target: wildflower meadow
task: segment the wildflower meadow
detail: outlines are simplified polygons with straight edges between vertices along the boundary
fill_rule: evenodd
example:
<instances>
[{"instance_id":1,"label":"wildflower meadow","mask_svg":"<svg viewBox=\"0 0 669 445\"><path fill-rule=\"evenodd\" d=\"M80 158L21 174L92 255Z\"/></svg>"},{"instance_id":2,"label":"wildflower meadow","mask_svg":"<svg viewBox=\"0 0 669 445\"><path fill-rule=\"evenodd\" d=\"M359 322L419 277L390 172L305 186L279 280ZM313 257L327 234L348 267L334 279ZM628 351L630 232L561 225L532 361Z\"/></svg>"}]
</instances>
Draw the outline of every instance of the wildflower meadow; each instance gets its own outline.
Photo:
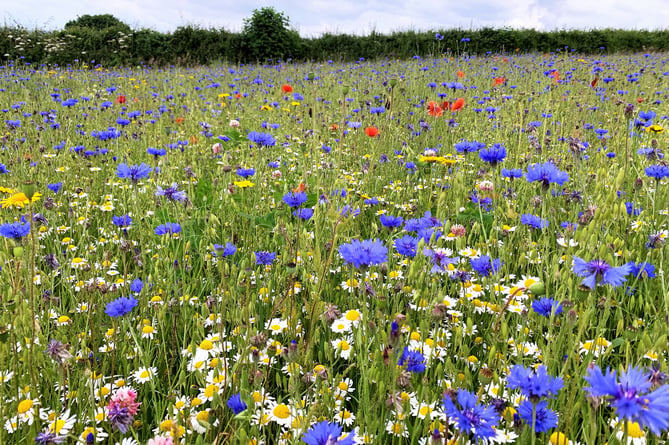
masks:
<instances>
[{"instance_id":1,"label":"wildflower meadow","mask_svg":"<svg viewBox=\"0 0 669 445\"><path fill-rule=\"evenodd\" d=\"M0 444L309 444L665 444L669 428L668 335L669 291L664 275L669 208L668 124L669 60L666 54L584 55L562 53L489 55L339 62L183 67L6 64L0 68Z\"/></svg>"}]
</instances>

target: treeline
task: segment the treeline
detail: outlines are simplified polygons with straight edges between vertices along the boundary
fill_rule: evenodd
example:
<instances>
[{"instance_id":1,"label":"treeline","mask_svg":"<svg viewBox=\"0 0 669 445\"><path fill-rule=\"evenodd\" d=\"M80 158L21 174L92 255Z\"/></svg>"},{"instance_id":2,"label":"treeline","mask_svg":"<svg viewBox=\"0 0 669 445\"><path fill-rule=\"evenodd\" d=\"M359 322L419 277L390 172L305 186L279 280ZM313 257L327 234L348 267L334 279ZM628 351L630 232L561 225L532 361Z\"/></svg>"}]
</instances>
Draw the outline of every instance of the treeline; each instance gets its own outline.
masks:
<instances>
[{"instance_id":1,"label":"treeline","mask_svg":"<svg viewBox=\"0 0 669 445\"><path fill-rule=\"evenodd\" d=\"M547 32L525 30L483 28L476 30L455 29L419 32L411 30L384 34L373 32L365 36L326 33L317 38L304 38L287 27L287 20L280 12L264 10L254 12L254 17L246 20L244 31L235 33L220 29L206 29L193 25L183 26L170 33L162 33L149 29L134 30L111 15L84 16L65 25L64 29L55 31L30 30L17 26L0 28L0 58L5 61L11 60L41 64L65 65L78 62L100 64L107 66L129 66L143 63L155 66L174 65L200 65L218 62L242 63L284 60L349 61L362 59L399 58L469 54L572 51L581 53L644 52L669 50L669 30L558 30ZM278 18L281 22L267 23ZM270 12L263 18L261 12Z\"/></svg>"}]
</instances>

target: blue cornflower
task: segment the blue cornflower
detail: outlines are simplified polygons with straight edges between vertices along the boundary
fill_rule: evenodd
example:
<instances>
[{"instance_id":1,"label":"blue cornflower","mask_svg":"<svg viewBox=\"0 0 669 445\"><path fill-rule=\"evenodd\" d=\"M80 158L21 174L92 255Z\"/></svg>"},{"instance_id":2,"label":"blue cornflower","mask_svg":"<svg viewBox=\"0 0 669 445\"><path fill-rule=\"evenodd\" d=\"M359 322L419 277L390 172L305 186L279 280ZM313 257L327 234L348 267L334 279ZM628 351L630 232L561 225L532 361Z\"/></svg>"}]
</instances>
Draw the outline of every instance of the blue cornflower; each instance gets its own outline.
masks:
<instances>
[{"instance_id":1,"label":"blue cornflower","mask_svg":"<svg viewBox=\"0 0 669 445\"><path fill-rule=\"evenodd\" d=\"M105 311L106 314L111 317L120 317L129 313L138 304L138 300L131 296L129 297L120 297L108 303L107 303Z\"/></svg>"},{"instance_id":2,"label":"blue cornflower","mask_svg":"<svg viewBox=\"0 0 669 445\"><path fill-rule=\"evenodd\" d=\"M512 389L520 389L521 393L528 398L535 401L540 398L554 395L563 387L563 379L558 377L553 377L548 375L546 366L541 365L534 371L521 365L516 365L511 368L507 381L508 387Z\"/></svg>"},{"instance_id":3,"label":"blue cornflower","mask_svg":"<svg viewBox=\"0 0 669 445\"><path fill-rule=\"evenodd\" d=\"M537 313L545 317L550 317L553 311L556 316L563 312L563 308L561 305L561 303L554 299L549 297L544 297L533 301L531 305L532 309Z\"/></svg>"},{"instance_id":4,"label":"blue cornflower","mask_svg":"<svg viewBox=\"0 0 669 445\"><path fill-rule=\"evenodd\" d=\"M275 252L263 251L258 251L254 252L256 259L256 265L271 265L275 259L277 255L277 253Z\"/></svg>"},{"instance_id":5,"label":"blue cornflower","mask_svg":"<svg viewBox=\"0 0 669 445\"><path fill-rule=\"evenodd\" d=\"M647 278L650 279L656 277L654 265L646 262L638 263L630 262L626 264L629 265L631 269L629 274L634 278L639 279Z\"/></svg>"},{"instance_id":6,"label":"blue cornflower","mask_svg":"<svg viewBox=\"0 0 669 445\"><path fill-rule=\"evenodd\" d=\"M459 407L455 405L448 395L443 400L443 404L446 415L456 421L456 424L461 434L470 435L475 443L480 440L486 441L496 435L495 428L499 420L499 416L493 406L483 406L478 404L478 399L476 395L465 390L460 389L457 395L457 402Z\"/></svg>"},{"instance_id":7,"label":"blue cornflower","mask_svg":"<svg viewBox=\"0 0 669 445\"><path fill-rule=\"evenodd\" d=\"M419 239L422 239L428 245L434 236L434 241L438 240L442 235L442 231L436 228L432 227L422 228L418 230L417 234Z\"/></svg>"},{"instance_id":8,"label":"blue cornflower","mask_svg":"<svg viewBox=\"0 0 669 445\"><path fill-rule=\"evenodd\" d=\"M633 422L637 422L642 426L647 426L654 434L658 435L669 426L669 385L663 385L651 392L652 384L643 371L630 365L626 371L621 372L618 380L615 371L608 370L605 375L597 365L587 370L587 374L584 378L590 386L583 388L590 396L606 398L615 410L617 416Z\"/></svg>"},{"instance_id":9,"label":"blue cornflower","mask_svg":"<svg viewBox=\"0 0 669 445\"><path fill-rule=\"evenodd\" d=\"M289 192L283 196L283 202L292 208L296 208L302 206L307 200L307 194L304 192Z\"/></svg>"},{"instance_id":10,"label":"blue cornflower","mask_svg":"<svg viewBox=\"0 0 669 445\"><path fill-rule=\"evenodd\" d=\"M482 149L485 148L485 144L477 141L468 141L464 140L455 144L454 147L458 153L462 153L477 152Z\"/></svg>"},{"instance_id":11,"label":"blue cornflower","mask_svg":"<svg viewBox=\"0 0 669 445\"><path fill-rule=\"evenodd\" d=\"M403 222L404 221L402 217L398 216L397 217L390 215L382 214L379 219L382 225L387 228L393 228L401 226Z\"/></svg>"},{"instance_id":12,"label":"blue cornflower","mask_svg":"<svg viewBox=\"0 0 669 445\"><path fill-rule=\"evenodd\" d=\"M187 198L185 191L179 191L177 183L173 183L169 188L164 189L160 186L158 186L154 196L163 196L169 200L173 201L184 202Z\"/></svg>"},{"instance_id":13,"label":"blue cornflower","mask_svg":"<svg viewBox=\"0 0 669 445\"><path fill-rule=\"evenodd\" d=\"M130 166L124 163L122 163L117 166L117 176L122 179L129 179L133 182L137 182L141 179L147 178L151 174L152 169L148 164L142 163L139 165L132 165Z\"/></svg>"},{"instance_id":14,"label":"blue cornflower","mask_svg":"<svg viewBox=\"0 0 669 445\"><path fill-rule=\"evenodd\" d=\"M327 421L322 421L311 426L302 436L302 441L308 445L353 445L355 436L354 434L350 433L342 437L342 428L336 423L331 423Z\"/></svg>"},{"instance_id":15,"label":"blue cornflower","mask_svg":"<svg viewBox=\"0 0 669 445\"><path fill-rule=\"evenodd\" d=\"M500 173L502 177L514 179L515 178L521 178L523 174L521 169L505 169L503 168Z\"/></svg>"},{"instance_id":16,"label":"blue cornflower","mask_svg":"<svg viewBox=\"0 0 669 445\"><path fill-rule=\"evenodd\" d=\"M294 211L293 210L293 215L303 220L308 220L312 218L314 213L314 210L310 208L300 208Z\"/></svg>"},{"instance_id":17,"label":"blue cornflower","mask_svg":"<svg viewBox=\"0 0 669 445\"><path fill-rule=\"evenodd\" d=\"M452 258L448 256L449 252L448 250L439 248L431 249L426 248L423 252L424 255L431 258L432 262L432 266L431 271L433 273L441 273L439 274L447 273L448 266L452 264L456 264L460 259L457 257Z\"/></svg>"},{"instance_id":18,"label":"blue cornflower","mask_svg":"<svg viewBox=\"0 0 669 445\"><path fill-rule=\"evenodd\" d=\"M0 226L0 235L6 238L18 240L26 236L30 233L30 224L27 222L18 221L11 223L5 223Z\"/></svg>"},{"instance_id":19,"label":"blue cornflower","mask_svg":"<svg viewBox=\"0 0 669 445\"><path fill-rule=\"evenodd\" d=\"M0 164L0 174L4 174L12 172L11 171L7 169L7 168L4 164Z\"/></svg>"},{"instance_id":20,"label":"blue cornflower","mask_svg":"<svg viewBox=\"0 0 669 445\"><path fill-rule=\"evenodd\" d=\"M409 235L406 235L401 238L394 240L394 246L398 253L405 256L410 257L415 257L419 240L419 238L413 237Z\"/></svg>"},{"instance_id":21,"label":"blue cornflower","mask_svg":"<svg viewBox=\"0 0 669 445\"><path fill-rule=\"evenodd\" d=\"M157 226L154 232L157 235L176 234L181 232L181 226L177 223L173 223L169 222L164 224Z\"/></svg>"},{"instance_id":22,"label":"blue cornflower","mask_svg":"<svg viewBox=\"0 0 669 445\"><path fill-rule=\"evenodd\" d=\"M633 202L625 202L626 211L628 215L633 216L638 216L643 211L642 207L635 208Z\"/></svg>"},{"instance_id":23,"label":"blue cornflower","mask_svg":"<svg viewBox=\"0 0 669 445\"><path fill-rule=\"evenodd\" d=\"M493 146L479 151L479 157L485 162L487 162L494 166L505 159L507 155L506 148L502 145L496 142Z\"/></svg>"},{"instance_id":24,"label":"blue cornflower","mask_svg":"<svg viewBox=\"0 0 669 445\"><path fill-rule=\"evenodd\" d=\"M651 110L652 111L639 111L638 117L646 121L650 121L656 117L656 113L655 112Z\"/></svg>"},{"instance_id":25,"label":"blue cornflower","mask_svg":"<svg viewBox=\"0 0 669 445\"><path fill-rule=\"evenodd\" d=\"M406 364L407 371L414 373L423 373L426 368L424 355L418 350L411 350L407 347L405 347L398 361L398 366L403 366Z\"/></svg>"},{"instance_id":26,"label":"blue cornflower","mask_svg":"<svg viewBox=\"0 0 669 445\"><path fill-rule=\"evenodd\" d=\"M343 207L338 209L338 213L343 216L346 217L355 217L359 215L361 210L357 208L353 208L350 204L349 206L348 204L343 206Z\"/></svg>"},{"instance_id":27,"label":"blue cornflower","mask_svg":"<svg viewBox=\"0 0 669 445\"><path fill-rule=\"evenodd\" d=\"M503 264L500 259L496 259L492 260L489 255L484 255L478 258L474 258L470 259L470 263L473 270L479 274L483 276L495 275L499 271Z\"/></svg>"},{"instance_id":28,"label":"blue cornflower","mask_svg":"<svg viewBox=\"0 0 669 445\"><path fill-rule=\"evenodd\" d=\"M236 170L236 174L241 177L245 178L245 179L254 175L255 175L255 169L253 168L239 168Z\"/></svg>"},{"instance_id":29,"label":"blue cornflower","mask_svg":"<svg viewBox=\"0 0 669 445\"><path fill-rule=\"evenodd\" d=\"M51 445L64 443L68 440L67 436L63 436L59 435L50 429L48 431L40 432L35 436L35 443L38 445Z\"/></svg>"},{"instance_id":30,"label":"blue cornflower","mask_svg":"<svg viewBox=\"0 0 669 445\"><path fill-rule=\"evenodd\" d=\"M565 182L569 180L569 176L566 172L558 170L554 164L550 162L547 162L542 164L534 164L529 166L525 176L528 182L540 182L544 188L548 188L552 182L562 187Z\"/></svg>"},{"instance_id":31,"label":"blue cornflower","mask_svg":"<svg viewBox=\"0 0 669 445\"><path fill-rule=\"evenodd\" d=\"M242 399L240 394L233 394L227 401L227 405L233 412L236 415L246 410L247 406L246 402Z\"/></svg>"},{"instance_id":32,"label":"blue cornflower","mask_svg":"<svg viewBox=\"0 0 669 445\"><path fill-rule=\"evenodd\" d=\"M593 290L598 284L602 285L607 284L617 287L626 281L625 276L629 274L632 267L628 264L614 268L602 260L594 260L587 262L580 258L574 256L574 261L573 270L578 276L585 277L581 284Z\"/></svg>"},{"instance_id":33,"label":"blue cornflower","mask_svg":"<svg viewBox=\"0 0 669 445\"><path fill-rule=\"evenodd\" d=\"M122 228L130 226L132 222L132 218L129 215L125 214L127 215L118 216L114 215L112 218L112 222L114 225Z\"/></svg>"},{"instance_id":34,"label":"blue cornflower","mask_svg":"<svg viewBox=\"0 0 669 445\"><path fill-rule=\"evenodd\" d=\"M662 178L669 177L669 167L661 165L651 165L645 169L646 175L660 181Z\"/></svg>"},{"instance_id":35,"label":"blue cornflower","mask_svg":"<svg viewBox=\"0 0 669 445\"><path fill-rule=\"evenodd\" d=\"M247 139L260 147L265 146L275 146L276 141L271 134L259 132L252 131L247 134Z\"/></svg>"},{"instance_id":36,"label":"blue cornflower","mask_svg":"<svg viewBox=\"0 0 669 445\"><path fill-rule=\"evenodd\" d=\"M61 189L63 185L63 183L61 182L56 183L48 184L47 187L49 189L54 193L58 193Z\"/></svg>"},{"instance_id":37,"label":"blue cornflower","mask_svg":"<svg viewBox=\"0 0 669 445\"><path fill-rule=\"evenodd\" d=\"M547 403L544 399L535 405L527 399L519 405L517 412L520 419L528 425L532 427L535 433L542 433L554 428L558 425L558 418L555 412L547 408ZM534 417L534 425L532 425L533 421Z\"/></svg>"},{"instance_id":38,"label":"blue cornflower","mask_svg":"<svg viewBox=\"0 0 669 445\"><path fill-rule=\"evenodd\" d=\"M143 281L141 279L137 278L132 281L130 285L130 290L135 293L141 293L142 289L143 289L144 285Z\"/></svg>"},{"instance_id":39,"label":"blue cornflower","mask_svg":"<svg viewBox=\"0 0 669 445\"><path fill-rule=\"evenodd\" d=\"M166 155L166 149L162 149L151 147L150 146L147 150L147 153L157 158L158 157Z\"/></svg>"},{"instance_id":40,"label":"blue cornflower","mask_svg":"<svg viewBox=\"0 0 669 445\"><path fill-rule=\"evenodd\" d=\"M535 229L543 229L549 226L549 222L547 219L543 219L538 216L533 215L529 214L522 214L521 217L521 223Z\"/></svg>"},{"instance_id":41,"label":"blue cornflower","mask_svg":"<svg viewBox=\"0 0 669 445\"><path fill-rule=\"evenodd\" d=\"M214 253L213 251L214 256L216 256L220 255L224 257L230 256L234 254L237 250L237 247L233 244L227 241L225 245L217 244L213 245L214 249Z\"/></svg>"},{"instance_id":42,"label":"blue cornflower","mask_svg":"<svg viewBox=\"0 0 669 445\"><path fill-rule=\"evenodd\" d=\"M338 250L345 263L353 264L356 267L362 267L384 263L387 261L387 249L379 239L371 240L358 240L354 239L350 243L346 243L339 246Z\"/></svg>"}]
</instances>

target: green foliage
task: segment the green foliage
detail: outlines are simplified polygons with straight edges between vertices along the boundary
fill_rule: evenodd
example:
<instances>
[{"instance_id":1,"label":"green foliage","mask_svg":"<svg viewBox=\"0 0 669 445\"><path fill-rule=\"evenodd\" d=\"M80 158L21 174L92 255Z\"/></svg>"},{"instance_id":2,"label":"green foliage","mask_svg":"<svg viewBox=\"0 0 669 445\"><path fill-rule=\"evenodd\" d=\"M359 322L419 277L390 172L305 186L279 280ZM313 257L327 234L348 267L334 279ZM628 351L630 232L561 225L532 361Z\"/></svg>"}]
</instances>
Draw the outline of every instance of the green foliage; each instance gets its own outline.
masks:
<instances>
[{"instance_id":1,"label":"green foliage","mask_svg":"<svg viewBox=\"0 0 669 445\"><path fill-rule=\"evenodd\" d=\"M129 26L110 14L94 15L90 15L86 14L74 20L70 21L65 24L65 30L69 30L72 28L90 28L94 30L102 31L108 28L121 28L128 32L132 31Z\"/></svg>"},{"instance_id":2,"label":"green foliage","mask_svg":"<svg viewBox=\"0 0 669 445\"><path fill-rule=\"evenodd\" d=\"M295 31L289 29L289 18L271 7L266 7L253 11L252 17L244 20L244 28L243 32L246 51L246 60L264 62L270 59L275 60L279 58L285 59L290 57L296 58L300 40L299 34Z\"/></svg>"},{"instance_id":3,"label":"green foliage","mask_svg":"<svg viewBox=\"0 0 669 445\"><path fill-rule=\"evenodd\" d=\"M62 31L28 30L21 27L0 27L0 57L4 60L22 60L33 64L52 63L63 65L79 62L101 64L107 66L131 66L143 63L159 66L171 65L194 66L219 62L244 63L263 63L280 60L330 60L353 61L364 59L371 60L384 58L407 59L414 57L528 53L533 52L549 53L571 51L583 54L660 51L669 50L669 30L628 30L610 29L537 31L532 29L484 28L474 30L456 29L419 31L411 30L382 34L375 31L363 36L325 33L319 37L303 38L289 26L289 17L271 7L254 10L251 17L245 19L243 31L235 34L224 29L202 28L196 25L181 26L169 34L147 29L134 30L111 14L85 15L68 22ZM443 37L439 41L434 37L437 32Z\"/></svg>"}]
</instances>

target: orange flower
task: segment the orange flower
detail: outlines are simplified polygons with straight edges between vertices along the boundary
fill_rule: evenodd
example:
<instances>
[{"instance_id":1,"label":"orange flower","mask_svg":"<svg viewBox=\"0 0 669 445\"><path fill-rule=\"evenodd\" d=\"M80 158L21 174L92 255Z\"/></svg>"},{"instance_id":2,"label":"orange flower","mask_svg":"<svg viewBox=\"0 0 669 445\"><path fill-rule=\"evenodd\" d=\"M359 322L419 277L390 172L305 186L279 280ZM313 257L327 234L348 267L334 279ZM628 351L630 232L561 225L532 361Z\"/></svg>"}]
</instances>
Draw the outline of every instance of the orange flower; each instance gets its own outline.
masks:
<instances>
[{"instance_id":1,"label":"orange flower","mask_svg":"<svg viewBox=\"0 0 669 445\"><path fill-rule=\"evenodd\" d=\"M457 71L457 73L456 73L458 78L463 78L465 77L465 73L462 71Z\"/></svg>"},{"instance_id":2,"label":"orange flower","mask_svg":"<svg viewBox=\"0 0 669 445\"><path fill-rule=\"evenodd\" d=\"M189 137L189 142L194 145L197 145L199 141L198 137L194 135Z\"/></svg>"},{"instance_id":3,"label":"orange flower","mask_svg":"<svg viewBox=\"0 0 669 445\"><path fill-rule=\"evenodd\" d=\"M442 115L443 113L443 109L434 101L429 101L427 105L429 115L434 117L438 117Z\"/></svg>"},{"instance_id":4,"label":"orange flower","mask_svg":"<svg viewBox=\"0 0 669 445\"><path fill-rule=\"evenodd\" d=\"M291 190L293 193L304 192L306 191L306 186L304 183L300 182L299 186L296 188L291 188Z\"/></svg>"},{"instance_id":5,"label":"orange flower","mask_svg":"<svg viewBox=\"0 0 669 445\"><path fill-rule=\"evenodd\" d=\"M598 82L598 76L594 76L596 77L591 81L591 87L594 88L595 88Z\"/></svg>"},{"instance_id":6,"label":"orange flower","mask_svg":"<svg viewBox=\"0 0 669 445\"><path fill-rule=\"evenodd\" d=\"M464 107L465 103L465 102L464 98L458 98L451 106L451 111L457 111Z\"/></svg>"},{"instance_id":7,"label":"orange flower","mask_svg":"<svg viewBox=\"0 0 669 445\"><path fill-rule=\"evenodd\" d=\"M287 84L283 84L281 88L284 93L289 93L293 92L293 87Z\"/></svg>"},{"instance_id":8,"label":"orange flower","mask_svg":"<svg viewBox=\"0 0 669 445\"><path fill-rule=\"evenodd\" d=\"M493 86L500 85L500 84L504 84L506 81L505 77L498 77L494 78Z\"/></svg>"},{"instance_id":9,"label":"orange flower","mask_svg":"<svg viewBox=\"0 0 669 445\"><path fill-rule=\"evenodd\" d=\"M376 137L379 133L379 129L373 126L369 126L371 127L366 127L364 131L370 137Z\"/></svg>"},{"instance_id":10,"label":"orange flower","mask_svg":"<svg viewBox=\"0 0 669 445\"><path fill-rule=\"evenodd\" d=\"M185 119L182 117L178 117L175 122L178 124L179 124L183 123Z\"/></svg>"},{"instance_id":11,"label":"orange flower","mask_svg":"<svg viewBox=\"0 0 669 445\"><path fill-rule=\"evenodd\" d=\"M236 93L234 97L238 99L242 98L242 94L240 93Z\"/></svg>"},{"instance_id":12,"label":"orange flower","mask_svg":"<svg viewBox=\"0 0 669 445\"><path fill-rule=\"evenodd\" d=\"M339 129L339 125L336 123L334 123L329 126L329 130L335 132L333 131L337 131Z\"/></svg>"},{"instance_id":13,"label":"orange flower","mask_svg":"<svg viewBox=\"0 0 669 445\"><path fill-rule=\"evenodd\" d=\"M561 78L560 74L557 70L553 70L549 75L551 77L557 82L557 81L561 80Z\"/></svg>"}]
</instances>

